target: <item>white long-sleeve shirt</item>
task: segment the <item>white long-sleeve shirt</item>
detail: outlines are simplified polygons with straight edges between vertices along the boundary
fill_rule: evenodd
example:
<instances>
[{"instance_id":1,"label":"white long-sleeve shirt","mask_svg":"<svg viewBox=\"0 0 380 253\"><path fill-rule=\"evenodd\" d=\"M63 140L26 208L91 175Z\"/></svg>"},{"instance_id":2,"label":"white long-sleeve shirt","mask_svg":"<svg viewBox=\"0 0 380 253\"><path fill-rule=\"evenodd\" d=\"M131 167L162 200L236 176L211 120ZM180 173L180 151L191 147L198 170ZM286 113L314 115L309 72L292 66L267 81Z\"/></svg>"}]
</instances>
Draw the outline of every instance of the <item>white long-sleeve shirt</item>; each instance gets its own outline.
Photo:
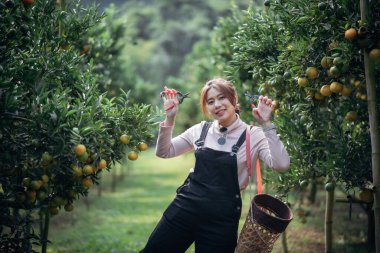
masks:
<instances>
[{"instance_id":1,"label":"white long-sleeve shirt","mask_svg":"<svg viewBox=\"0 0 380 253\"><path fill-rule=\"evenodd\" d=\"M250 151L252 170L255 170L255 167L257 158L265 162L268 167L278 171L286 171L290 163L290 158L283 144L277 135L275 129L264 132L261 127L252 126L250 133ZM205 120L191 127L181 134L173 138L172 135L174 126L165 126L161 122L156 147L156 156L163 158L169 158L177 156L187 152L194 151L197 147L195 143L200 137ZM236 121L228 127L226 139L226 143L223 145L218 144L217 140L223 135L219 130L219 122L215 120L210 127L203 146L215 150L230 152L234 144L236 144L240 136L247 127L247 124L238 117ZM248 184L248 173L246 161L246 151L244 143L237 152L238 181L241 190L245 189Z\"/></svg>"}]
</instances>

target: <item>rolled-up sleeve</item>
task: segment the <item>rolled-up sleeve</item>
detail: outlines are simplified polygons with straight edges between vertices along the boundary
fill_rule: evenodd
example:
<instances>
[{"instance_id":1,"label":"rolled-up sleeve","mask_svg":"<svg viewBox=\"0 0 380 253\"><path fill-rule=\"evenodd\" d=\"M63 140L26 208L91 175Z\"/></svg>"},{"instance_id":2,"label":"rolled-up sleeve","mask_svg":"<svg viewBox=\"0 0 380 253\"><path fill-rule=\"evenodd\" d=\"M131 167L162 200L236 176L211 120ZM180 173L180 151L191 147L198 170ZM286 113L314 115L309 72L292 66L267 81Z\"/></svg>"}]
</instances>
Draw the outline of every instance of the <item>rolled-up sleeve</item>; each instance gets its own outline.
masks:
<instances>
[{"instance_id":1,"label":"rolled-up sleeve","mask_svg":"<svg viewBox=\"0 0 380 253\"><path fill-rule=\"evenodd\" d=\"M252 141L254 144L250 152L257 150L259 158L266 163L267 166L277 171L282 172L287 171L289 167L290 163L290 159L288 153L285 148L282 142L274 129L265 132L260 128L256 128L251 134L251 138L253 137Z\"/></svg>"},{"instance_id":2,"label":"rolled-up sleeve","mask_svg":"<svg viewBox=\"0 0 380 253\"><path fill-rule=\"evenodd\" d=\"M190 128L181 134L173 138L173 130L174 126L165 126L161 122L160 126L156 146L156 156L163 158L169 158L177 156L190 151L194 150L193 140L194 138L194 127Z\"/></svg>"}]
</instances>

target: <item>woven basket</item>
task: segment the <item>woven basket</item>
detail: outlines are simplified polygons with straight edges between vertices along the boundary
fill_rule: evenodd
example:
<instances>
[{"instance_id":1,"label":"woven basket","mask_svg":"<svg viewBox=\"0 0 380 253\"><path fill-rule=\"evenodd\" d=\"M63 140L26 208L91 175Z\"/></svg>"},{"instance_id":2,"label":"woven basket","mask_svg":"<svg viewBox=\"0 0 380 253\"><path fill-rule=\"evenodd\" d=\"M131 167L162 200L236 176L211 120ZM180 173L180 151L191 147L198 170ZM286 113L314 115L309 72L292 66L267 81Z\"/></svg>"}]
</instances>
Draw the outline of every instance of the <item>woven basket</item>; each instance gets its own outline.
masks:
<instances>
[{"instance_id":1,"label":"woven basket","mask_svg":"<svg viewBox=\"0 0 380 253\"><path fill-rule=\"evenodd\" d=\"M237 246L234 253L266 253L271 252L275 242L288 225L292 219L293 215L289 207L284 203L278 199L266 194L258 194L253 198L250 209L247 216L238 240Z\"/></svg>"}]
</instances>

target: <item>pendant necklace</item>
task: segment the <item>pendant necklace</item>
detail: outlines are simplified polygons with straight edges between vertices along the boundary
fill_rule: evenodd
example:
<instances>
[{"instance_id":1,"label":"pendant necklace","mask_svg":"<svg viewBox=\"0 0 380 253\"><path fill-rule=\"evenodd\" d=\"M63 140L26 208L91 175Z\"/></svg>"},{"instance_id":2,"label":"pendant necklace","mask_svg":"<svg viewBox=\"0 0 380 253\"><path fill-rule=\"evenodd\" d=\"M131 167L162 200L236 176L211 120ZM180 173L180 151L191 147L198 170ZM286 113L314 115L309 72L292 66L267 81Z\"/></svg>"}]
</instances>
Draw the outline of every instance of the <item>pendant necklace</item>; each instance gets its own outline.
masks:
<instances>
[{"instance_id":1,"label":"pendant necklace","mask_svg":"<svg viewBox=\"0 0 380 253\"><path fill-rule=\"evenodd\" d=\"M217 142L219 143L217 144L224 145L226 143L227 129L226 127L223 127L218 130L223 134L222 136L218 138Z\"/></svg>"}]
</instances>

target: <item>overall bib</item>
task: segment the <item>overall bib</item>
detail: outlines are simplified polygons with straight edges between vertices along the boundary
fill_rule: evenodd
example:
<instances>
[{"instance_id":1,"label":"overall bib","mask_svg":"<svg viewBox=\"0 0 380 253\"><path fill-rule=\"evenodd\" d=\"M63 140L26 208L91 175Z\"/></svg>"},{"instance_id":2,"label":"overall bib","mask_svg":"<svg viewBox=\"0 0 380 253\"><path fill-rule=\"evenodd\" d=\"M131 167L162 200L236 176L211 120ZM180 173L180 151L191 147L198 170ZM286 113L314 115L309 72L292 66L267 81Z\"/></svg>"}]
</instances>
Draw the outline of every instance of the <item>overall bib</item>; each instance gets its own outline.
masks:
<instances>
[{"instance_id":1,"label":"overall bib","mask_svg":"<svg viewBox=\"0 0 380 253\"><path fill-rule=\"evenodd\" d=\"M195 241L195 253L233 253L237 242L238 226L242 207L240 192L237 175L237 164L236 153L245 140L245 131L243 132L238 141L232 148L231 152L219 151L203 147L204 141L211 123L206 122L202 130L201 137L196 141L197 149L195 153L196 160L194 172L190 173L184 183L178 188L176 197L165 211L162 218L151 235L146 246L140 253L184 253L190 245Z\"/></svg>"}]
</instances>

